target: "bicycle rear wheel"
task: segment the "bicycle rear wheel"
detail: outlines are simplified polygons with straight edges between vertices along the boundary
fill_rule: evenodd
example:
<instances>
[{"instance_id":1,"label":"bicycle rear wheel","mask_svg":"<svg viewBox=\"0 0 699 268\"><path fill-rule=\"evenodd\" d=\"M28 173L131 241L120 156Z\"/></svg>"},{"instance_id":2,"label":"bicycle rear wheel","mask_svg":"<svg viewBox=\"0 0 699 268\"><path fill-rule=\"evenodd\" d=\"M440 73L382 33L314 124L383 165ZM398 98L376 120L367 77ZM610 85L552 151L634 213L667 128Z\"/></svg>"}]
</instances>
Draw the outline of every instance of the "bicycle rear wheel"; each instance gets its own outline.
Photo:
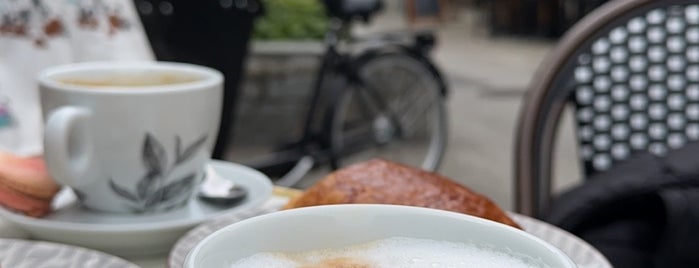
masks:
<instances>
[{"instance_id":1,"label":"bicycle rear wheel","mask_svg":"<svg viewBox=\"0 0 699 268\"><path fill-rule=\"evenodd\" d=\"M379 55L364 62L357 70L358 81L353 81L340 97L332 115L330 138L332 149L340 166L375 158L382 158L433 171L439 167L445 148L447 136L447 122L444 97L441 93L439 77L431 72L424 63L406 54L394 52Z\"/></svg>"}]
</instances>

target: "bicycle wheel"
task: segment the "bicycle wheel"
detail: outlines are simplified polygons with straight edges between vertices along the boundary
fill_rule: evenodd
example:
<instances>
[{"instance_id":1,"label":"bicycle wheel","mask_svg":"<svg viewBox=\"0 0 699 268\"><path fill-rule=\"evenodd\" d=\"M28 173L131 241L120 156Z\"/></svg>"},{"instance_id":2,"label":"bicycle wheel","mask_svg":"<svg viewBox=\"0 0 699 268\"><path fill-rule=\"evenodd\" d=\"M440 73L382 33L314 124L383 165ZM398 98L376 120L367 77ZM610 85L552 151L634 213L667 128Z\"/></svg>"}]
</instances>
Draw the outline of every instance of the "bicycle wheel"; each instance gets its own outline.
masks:
<instances>
[{"instance_id":1,"label":"bicycle wheel","mask_svg":"<svg viewBox=\"0 0 699 268\"><path fill-rule=\"evenodd\" d=\"M439 78L431 72L424 63L408 55L394 52L379 55L364 62L357 70L358 81L354 81L343 93L334 109L332 117L330 142L339 165L345 165L377 157L410 165L433 171L438 168L444 152L447 136L447 122L444 99L441 93Z\"/></svg>"}]
</instances>

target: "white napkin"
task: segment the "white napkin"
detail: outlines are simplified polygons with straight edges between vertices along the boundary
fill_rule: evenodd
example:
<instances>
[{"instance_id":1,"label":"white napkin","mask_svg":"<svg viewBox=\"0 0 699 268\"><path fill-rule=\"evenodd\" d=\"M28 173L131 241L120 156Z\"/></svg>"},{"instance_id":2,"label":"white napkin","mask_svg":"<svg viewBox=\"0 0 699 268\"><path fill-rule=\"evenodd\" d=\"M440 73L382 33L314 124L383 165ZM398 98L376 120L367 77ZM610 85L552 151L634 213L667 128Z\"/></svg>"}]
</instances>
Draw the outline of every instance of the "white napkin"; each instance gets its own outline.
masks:
<instances>
[{"instance_id":1,"label":"white napkin","mask_svg":"<svg viewBox=\"0 0 699 268\"><path fill-rule=\"evenodd\" d=\"M74 62L120 60L152 60L154 57L132 1L128 0L0 0L0 149L25 156L42 154L42 121L36 77L41 70L47 67Z\"/></svg>"}]
</instances>

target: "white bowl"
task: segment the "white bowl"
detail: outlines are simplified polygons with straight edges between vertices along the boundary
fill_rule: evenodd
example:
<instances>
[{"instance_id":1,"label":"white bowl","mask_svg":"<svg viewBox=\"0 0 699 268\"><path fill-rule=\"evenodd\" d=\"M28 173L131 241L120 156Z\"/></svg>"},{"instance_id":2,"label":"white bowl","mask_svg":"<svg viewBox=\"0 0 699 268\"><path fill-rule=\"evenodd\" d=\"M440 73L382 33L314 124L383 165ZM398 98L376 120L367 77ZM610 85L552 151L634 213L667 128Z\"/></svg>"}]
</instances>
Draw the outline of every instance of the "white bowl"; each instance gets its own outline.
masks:
<instances>
[{"instance_id":1,"label":"white bowl","mask_svg":"<svg viewBox=\"0 0 699 268\"><path fill-rule=\"evenodd\" d=\"M509 248L513 253L531 257L539 260L551 267L564 268L577 267L562 251L525 232L503 224L463 214L440 210L405 206L387 205L349 204L309 207L277 212L252 218L224 227L202 240L188 255L185 262L186 268L213 267L229 267L237 260L265 251L299 252L324 248L339 248L396 236L457 242L467 242L486 245L499 249Z\"/></svg>"}]
</instances>

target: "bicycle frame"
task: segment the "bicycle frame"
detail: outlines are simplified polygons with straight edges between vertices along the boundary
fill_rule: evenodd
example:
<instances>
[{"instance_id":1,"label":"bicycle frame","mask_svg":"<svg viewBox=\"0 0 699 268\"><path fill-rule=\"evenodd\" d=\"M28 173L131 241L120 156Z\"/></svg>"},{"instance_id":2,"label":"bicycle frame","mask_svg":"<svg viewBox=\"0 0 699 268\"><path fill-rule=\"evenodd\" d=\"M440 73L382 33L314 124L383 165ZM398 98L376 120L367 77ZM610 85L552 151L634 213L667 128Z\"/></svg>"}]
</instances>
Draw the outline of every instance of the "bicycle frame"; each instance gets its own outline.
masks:
<instances>
[{"instance_id":1,"label":"bicycle frame","mask_svg":"<svg viewBox=\"0 0 699 268\"><path fill-rule=\"evenodd\" d=\"M362 81L357 75L357 69L366 60L389 49L397 50L410 55L424 63L438 79L444 96L446 88L436 68L425 55L435 42L431 34L414 36L414 44L408 44L404 41L399 41L392 36L382 35L386 38L374 39L378 45L374 48L368 49L355 56L338 51L338 47L349 27L347 22L337 18L332 18L323 41L325 49L316 72L316 77L307 104L308 109L304 115L302 133L300 139L267 157L249 165L273 177L281 177L275 184L286 186L291 186L313 167L320 164L329 164L332 169L338 169L338 157L351 152L333 152L328 130L332 119L332 110L347 89L347 85L352 83L362 85ZM383 99L376 89L360 85L361 90L365 91L373 105L380 110L386 110L387 101ZM397 122L396 116L389 114L391 121Z\"/></svg>"},{"instance_id":2,"label":"bicycle frame","mask_svg":"<svg viewBox=\"0 0 699 268\"><path fill-rule=\"evenodd\" d=\"M324 43L325 51L321 60L313 86L309 103L308 102L309 108L304 119L303 136L301 140L302 145L312 142L317 135L316 132L313 128L314 119L319 108L323 91L324 82L328 82L326 80L334 74L331 73L339 71L338 67L343 65L345 58L336 50L339 42L339 36L344 29L344 24L341 20L332 19L327 32L324 38Z\"/></svg>"},{"instance_id":3,"label":"bicycle frame","mask_svg":"<svg viewBox=\"0 0 699 268\"><path fill-rule=\"evenodd\" d=\"M294 181L298 179L292 177L302 173L317 164L333 157L327 157L331 154L329 150L330 146L328 139L322 136L322 125L319 129L316 124L325 120L316 120L320 112L326 113L329 111L321 111L323 101L333 102L334 100L324 100L323 97L334 97L324 95L327 84L331 79L340 84L336 88L342 88L347 75L340 75L342 67L346 65L347 57L338 52L337 47L340 40L340 36L346 29L346 25L340 19L331 19L328 30L324 38L324 44L325 50L321 59L307 104L308 109L303 119L302 137L297 141L287 146L282 150L273 153L265 159L261 159L253 163L246 164L257 169L273 177L285 176L277 181L277 185L284 185L284 181ZM336 169L336 164L331 161L331 165ZM303 171L294 172L295 168Z\"/></svg>"}]
</instances>

